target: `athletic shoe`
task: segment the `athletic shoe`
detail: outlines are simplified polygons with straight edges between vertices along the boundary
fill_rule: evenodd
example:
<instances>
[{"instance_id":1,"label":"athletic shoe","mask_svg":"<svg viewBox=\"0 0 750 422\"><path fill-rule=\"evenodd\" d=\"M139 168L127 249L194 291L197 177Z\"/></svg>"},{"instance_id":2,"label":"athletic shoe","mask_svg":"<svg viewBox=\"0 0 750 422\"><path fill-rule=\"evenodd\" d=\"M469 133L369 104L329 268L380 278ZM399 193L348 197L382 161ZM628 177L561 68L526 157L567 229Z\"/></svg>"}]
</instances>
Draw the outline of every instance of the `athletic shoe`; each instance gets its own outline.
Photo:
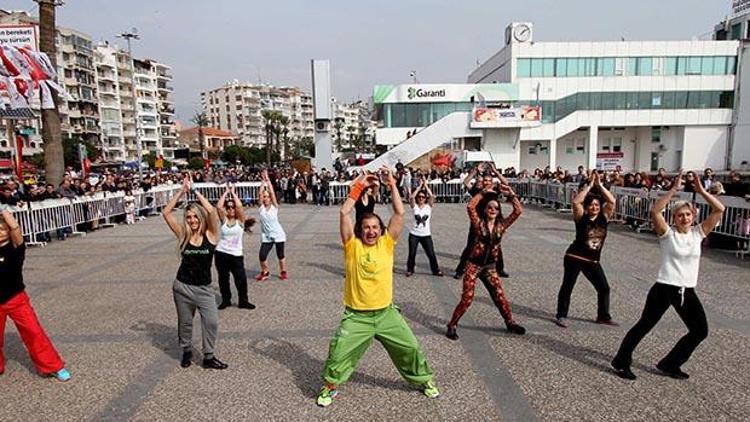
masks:
<instances>
[{"instance_id":1,"label":"athletic shoe","mask_svg":"<svg viewBox=\"0 0 750 422\"><path fill-rule=\"evenodd\" d=\"M211 357L213 358L203 360L203 368L208 369L215 369L220 370L227 369L228 365L222 362L215 357Z\"/></svg>"},{"instance_id":2,"label":"athletic shoe","mask_svg":"<svg viewBox=\"0 0 750 422\"><path fill-rule=\"evenodd\" d=\"M192 362L192 351L185 351L183 353L180 365L183 368L187 368L191 366Z\"/></svg>"},{"instance_id":3,"label":"athletic shoe","mask_svg":"<svg viewBox=\"0 0 750 422\"><path fill-rule=\"evenodd\" d=\"M445 274L441 271L437 271L439 272L433 273L433 275L439 277L443 277L444 275Z\"/></svg>"},{"instance_id":4,"label":"athletic shoe","mask_svg":"<svg viewBox=\"0 0 750 422\"><path fill-rule=\"evenodd\" d=\"M459 336L458 336L456 331L456 327L454 327L448 326L446 333L446 337L452 340L458 340Z\"/></svg>"},{"instance_id":5,"label":"athletic shoe","mask_svg":"<svg viewBox=\"0 0 750 422\"><path fill-rule=\"evenodd\" d=\"M422 388L423 394L429 398L434 399L439 397L440 393L437 387L433 382L434 381L428 381L428 382L422 385Z\"/></svg>"},{"instance_id":6,"label":"athletic shoe","mask_svg":"<svg viewBox=\"0 0 750 422\"><path fill-rule=\"evenodd\" d=\"M243 309L247 309L251 310L256 309L256 306L253 304L249 302L241 302L238 304L238 308Z\"/></svg>"},{"instance_id":7,"label":"athletic shoe","mask_svg":"<svg viewBox=\"0 0 750 422\"><path fill-rule=\"evenodd\" d=\"M231 306L231 303L229 302L224 302L222 301L218 306L218 310L222 310L227 308L227 307Z\"/></svg>"},{"instance_id":8,"label":"athletic shoe","mask_svg":"<svg viewBox=\"0 0 750 422\"><path fill-rule=\"evenodd\" d=\"M559 317L553 320L553 322L558 326L562 328L568 328L569 326L569 322L567 318L561 317Z\"/></svg>"},{"instance_id":9,"label":"athletic shoe","mask_svg":"<svg viewBox=\"0 0 750 422\"><path fill-rule=\"evenodd\" d=\"M413 272L408 271L406 272L405 273L405 277L411 277L413 274Z\"/></svg>"},{"instance_id":10,"label":"athletic shoe","mask_svg":"<svg viewBox=\"0 0 750 422\"><path fill-rule=\"evenodd\" d=\"M516 323L511 323L506 325L508 331L513 334L523 335L526 333L526 329L518 324Z\"/></svg>"},{"instance_id":11,"label":"athletic shoe","mask_svg":"<svg viewBox=\"0 0 750 422\"><path fill-rule=\"evenodd\" d=\"M635 380L637 377L632 371L629 366L618 366L614 361L610 364L613 368L616 375L621 378L628 380Z\"/></svg>"},{"instance_id":12,"label":"athletic shoe","mask_svg":"<svg viewBox=\"0 0 750 422\"><path fill-rule=\"evenodd\" d=\"M509 276L509 274L503 270L502 270L498 272L498 275L503 278L508 278Z\"/></svg>"},{"instance_id":13,"label":"athletic shoe","mask_svg":"<svg viewBox=\"0 0 750 422\"><path fill-rule=\"evenodd\" d=\"M334 398L337 396L338 392L336 388L331 388L327 386L322 387L316 401L317 405L322 407L326 407L332 404Z\"/></svg>"},{"instance_id":14,"label":"athletic shoe","mask_svg":"<svg viewBox=\"0 0 750 422\"><path fill-rule=\"evenodd\" d=\"M260 272L255 278L256 281L264 281L268 279L270 275L270 272Z\"/></svg>"},{"instance_id":15,"label":"athletic shoe","mask_svg":"<svg viewBox=\"0 0 750 422\"><path fill-rule=\"evenodd\" d=\"M71 375L69 371L65 368L63 368L53 374L56 379L61 382L66 382L70 380L71 379Z\"/></svg>"},{"instance_id":16,"label":"athletic shoe","mask_svg":"<svg viewBox=\"0 0 750 422\"><path fill-rule=\"evenodd\" d=\"M689 374L685 373L679 368L672 368L668 367L661 362L656 364L656 368L660 370L663 374L675 379L683 380L689 378Z\"/></svg>"},{"instance_id":17,"label":"athletic shoe","mask_svg":"<svg viewBox=\"0 0 750 422\"><path fill-rule=\"evenodd\" d=\"M288 275L286 271L281 271L280 275L280 279L282 280L286 280L288 279Z\"/></svg>"},{"instance_id":18,"label":"athletic shoe","mask_svg":"<svg viewBox=\"0 0 750 422\"><path fill-rule=\"evenodd\" d=\"M603 319L597 318L596 323L599 324L613 326L619 326L619 324L610 318L611 319Z\"/></svg>"}]
</instances>

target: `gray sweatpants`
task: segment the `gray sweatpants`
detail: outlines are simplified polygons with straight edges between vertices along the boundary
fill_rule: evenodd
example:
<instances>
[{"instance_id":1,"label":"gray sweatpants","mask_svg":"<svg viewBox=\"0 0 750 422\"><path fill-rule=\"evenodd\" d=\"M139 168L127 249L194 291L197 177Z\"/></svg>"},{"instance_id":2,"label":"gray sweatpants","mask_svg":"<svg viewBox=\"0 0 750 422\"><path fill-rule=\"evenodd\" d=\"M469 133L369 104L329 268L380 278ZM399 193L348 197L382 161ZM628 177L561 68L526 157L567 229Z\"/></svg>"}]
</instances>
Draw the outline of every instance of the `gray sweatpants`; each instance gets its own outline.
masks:
<instances>
[{"instance_id":1,"label":"gray sweatpants","mask_svg":"<svg viewBox=\"0 0 750 422\"><path fill-rule=\"evenodd\" d=\"M193 321L196 307L201 317L202 335L202 342L204 359L209 359L213 357L218 331L218 311L212 286L198 286L186 284L175 279L173 286L173 295L178 317L178 336L179 346L185 351L192 350Z\"/></svg>"}]
</instances>

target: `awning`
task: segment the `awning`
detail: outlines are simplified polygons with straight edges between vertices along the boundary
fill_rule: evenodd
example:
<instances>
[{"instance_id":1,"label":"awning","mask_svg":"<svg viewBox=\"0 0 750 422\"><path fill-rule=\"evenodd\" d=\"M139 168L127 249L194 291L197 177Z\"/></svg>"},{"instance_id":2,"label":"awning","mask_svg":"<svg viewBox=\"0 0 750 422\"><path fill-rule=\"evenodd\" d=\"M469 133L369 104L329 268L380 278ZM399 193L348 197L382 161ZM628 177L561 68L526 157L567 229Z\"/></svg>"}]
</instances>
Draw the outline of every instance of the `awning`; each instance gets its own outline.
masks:
<instances>
[{"instance_id":1,"label":"awning","mask_svg":"<svg viewBox=\"0 0 750 422\"><path fill-rule=\"evenodd\" d=\"M34 119L37 117L32 109L28 108L15 109L7 108L0 108L0 118L8 120L25 120Z\"/></svg>"}]
</instances>

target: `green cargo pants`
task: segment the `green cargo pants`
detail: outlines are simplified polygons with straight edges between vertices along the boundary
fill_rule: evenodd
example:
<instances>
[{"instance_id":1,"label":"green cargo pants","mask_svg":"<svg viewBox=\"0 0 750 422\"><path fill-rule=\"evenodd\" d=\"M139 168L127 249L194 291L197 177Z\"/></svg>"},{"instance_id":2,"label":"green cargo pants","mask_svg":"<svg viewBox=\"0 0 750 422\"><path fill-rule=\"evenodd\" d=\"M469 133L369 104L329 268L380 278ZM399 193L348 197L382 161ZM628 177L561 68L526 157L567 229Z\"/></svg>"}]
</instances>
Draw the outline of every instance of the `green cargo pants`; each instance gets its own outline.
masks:
<instances>
[{"instance_id":1,"label":"green cargo pants","mask_svg":"<svg viewBox=\"0 0 750 422\"><path fill-rule=\"evenodd\" d=\"M432 379L433 373L419 347L418 341L395 305L383 309L374 311L358 311L346 308L339 327L329 345L329 352L322 375L323 379L330 384L339 385L343 383L352 375L360 359L369 347L373 337L383 345L397 369L404 379L415 385L422 385Z\"/></svg>"}]
</instances>

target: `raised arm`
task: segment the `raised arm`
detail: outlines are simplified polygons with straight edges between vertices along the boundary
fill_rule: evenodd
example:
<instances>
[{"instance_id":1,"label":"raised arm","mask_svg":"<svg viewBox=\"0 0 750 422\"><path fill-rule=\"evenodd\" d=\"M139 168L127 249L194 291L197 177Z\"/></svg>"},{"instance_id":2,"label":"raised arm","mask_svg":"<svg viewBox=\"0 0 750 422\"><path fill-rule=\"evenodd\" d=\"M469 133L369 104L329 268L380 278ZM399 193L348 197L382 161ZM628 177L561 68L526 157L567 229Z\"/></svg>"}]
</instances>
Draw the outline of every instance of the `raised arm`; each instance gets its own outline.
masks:
<instances>
[{"instance_id":1,"label":"raised arm","mask_svg":"<svg viewBox=\"0 0 750 422\"><path fill-rule=\"evenodd\" d=\"M470 189L471 187L471 182L475 177L477 174L477 167L471 169L467 176L464 178L463 183L466 189Z\"/></svg>"},{"instance_id":2,"label":"raised arm","mask_svg":"<svg viewBox=\"0 0 750 422\"><path fill-rule=\"evenodd\" d=\"M467 211L473 231L474 229L478 234L481 230L481 219L476 208L479 203L484 197L485 191L482 191L475 195L474 195L467 205Z\"/></svg>"},{"instance_id":3,"label":"raised arm","mask_svg":"<svg viewBox=\"0 0 750 422\"><path fill-rule=\"evenodd\" d=\"M652 223L655 232L657 236L661 236L666 233L669 227L662 213L673 196L681 187L683 183L683 172L680 171L671 189L664 195L658 198L659 199L655 202L651 213Z\"/></svg>"},{"instance_id":4,"label":"raised arm","mask_svg":"<svg viewBox=\"0 0 750 422\"><path fill-rule=\"evenodd\" d=\"M219 218L217 210L210 202L207 198L205 198L199 191L192 189L202 207L206 210L208 217L206 232L209 238L214 243L218 242L220 235L220 228L221 224Z\"/></svg>"},{"instance_id":5,"label":"raised arm","mask_svg":"<svg viewBox=\"0 0 750 422\"><path fill-rule=\"evenodd\" d=\"M240 223L244 223L245 219L244 210L242 202L236 193L235 186L230 187L230 194L235 206L235 214L237 219Z\"/></svg>"},{"instance_id":6,"label":"raised arm","mask_svg":"<svg viewBox=\"0 0 750 422\"><path fill-rule=\"evenodd\" d=\"M711 207L711 212L701 223L702 232L707 236L714 229L721 220L726 207L719 201L719 199L707 192L702 183L696 178L694 179L695 191L702 196Z\"/></svg>"},{"instance_id":7,"label":"raised arm","mask_svg":"<svg viewBox=\"0 0 750 422\"><path fill-rule=\"evenodd\" d=\"M190 176L187 174L183 180L182 188L178 193L174 195L162 211L162 215L168 225L174 234L178 237L180 237L182 233L182 227L173 214L174 209L183 196L190 190Z\"/></svg>"},{"instance_id":8,"label":"raised arm","mask_svg":"<svg viewBox=\"0 0 750 422\"><path fill-rule=\"evenodd\" d=\"M220 220L224 222L226 218L225 205L226 199L229 193L229 188L227 185L227 187L222 195L219 200L216 206L218 215Z\"/></svg>"},{"instance_id":9,"label":"raised arm","mask_svg":"<svg viewBox=\"0 0 750 422\"><path fill-rule=\"evenodd\" d=\"M354 229L350 215L354 208L356 203L367 187L375 185L377 181L377 177L373 175L367 175L364 173L352 181L348 198L344 202L340 210L340 233L342 244L346 244L354 235Z\"/></svg>"},{"instance_id":10,"label":"raised arm","mask_svg":"<svg viewBox=\"0 0 750 422\"><path fill-rule=\"evenodd\" d=\"M505 184L501 184L500 189L501 193L505 195L507 199L507 201L511 203L512 207L512 212L506 217L502 220L502 224L505 230L506 230L519 218L523 211L521 203L516 194L509 185Z\"/></svg>"},{"instance_id":11,"label":"raised arm","mask_svg":"<svg viewBox=\"0 0 750 422\"><path fill-rule=\"evenodd\" d=\"M275 189L268 176L267 170L263 169L262 176L266 184L269 195L271 202L275 207L279 208L279 205L277 201L275 193Z\"/></svg>"},{"instance_id":12,"label":"raised arm","mask_svg":"<svg viewBox=\"0 0 750 422\"><path fill-rule=\"evenodd\" d=\"M415 198L420 189L421 190L425 183L425 182L423 178L419 185L415 187L412 191L409 191L409 197L408 199L409 203L412 208L415 206Z\"/></svg>"},{"instance_id":13,"label":"raised arm","mask_svg":"<svg viewBox=\"0 0 750 422\"><path fill-rule=\"evenodd\" d=\"M387 227L388 232L394 241L398 241L403 225L403 217L405 213L402 200L399 193L396 180L390 170L383 166L380 171L383 176L384 181L390 190L392 198L393 213Z\"/></svg>"},{"instance_id":14,"label":"raised arm","mask_svg":"<svg viewBox=\"0 0 750 422\"><path fill-rule=\"evenodd\" d=\"M600 175L597 172L594 181L595 185L597 186L601 193L604 198L605 204L603 204L603 210L605 218L608 220L612 217L615 207L615 198L611 192L607 189L601 181Z\"/></svg>"},{"instance_id":15,"label":"raised arm","mask_svg":"<svg viewBox=\"0 0 750 422\"><path fill-rule=\"evenodd\" d=\"M435 200L435 196L430 187L429 188L429 183L425 181L424 184L425 189L427 197L428 204L432 207L434 206Z\"/></svg>"},{"instance_id":16,"label":"raised arm","mask_svg":"<svg viewBox=\"0 0 750 422\"><path fill-rule=\"evenodd\" d=\"M575 221L579 221L583 217L584 213L583 203L586 197L589 193L593 187L594 183L594 178L595 176L591 176L587 184L583 188L578 191L577 195L573 198L572 202L572 206L573 216Z\"/></svg>"},{"instance_id":17,"label":"raised arm","mask_svg":"<svg viewBox=\"0 0 750 422\"><path fill-rule=\"evenodd\" d=\"M10 211L7 208L2 211L2 217L9 233L10 240L14 248L21 246L24 242L22 232L19 224Z\"/></svg>"}]
</instances>

